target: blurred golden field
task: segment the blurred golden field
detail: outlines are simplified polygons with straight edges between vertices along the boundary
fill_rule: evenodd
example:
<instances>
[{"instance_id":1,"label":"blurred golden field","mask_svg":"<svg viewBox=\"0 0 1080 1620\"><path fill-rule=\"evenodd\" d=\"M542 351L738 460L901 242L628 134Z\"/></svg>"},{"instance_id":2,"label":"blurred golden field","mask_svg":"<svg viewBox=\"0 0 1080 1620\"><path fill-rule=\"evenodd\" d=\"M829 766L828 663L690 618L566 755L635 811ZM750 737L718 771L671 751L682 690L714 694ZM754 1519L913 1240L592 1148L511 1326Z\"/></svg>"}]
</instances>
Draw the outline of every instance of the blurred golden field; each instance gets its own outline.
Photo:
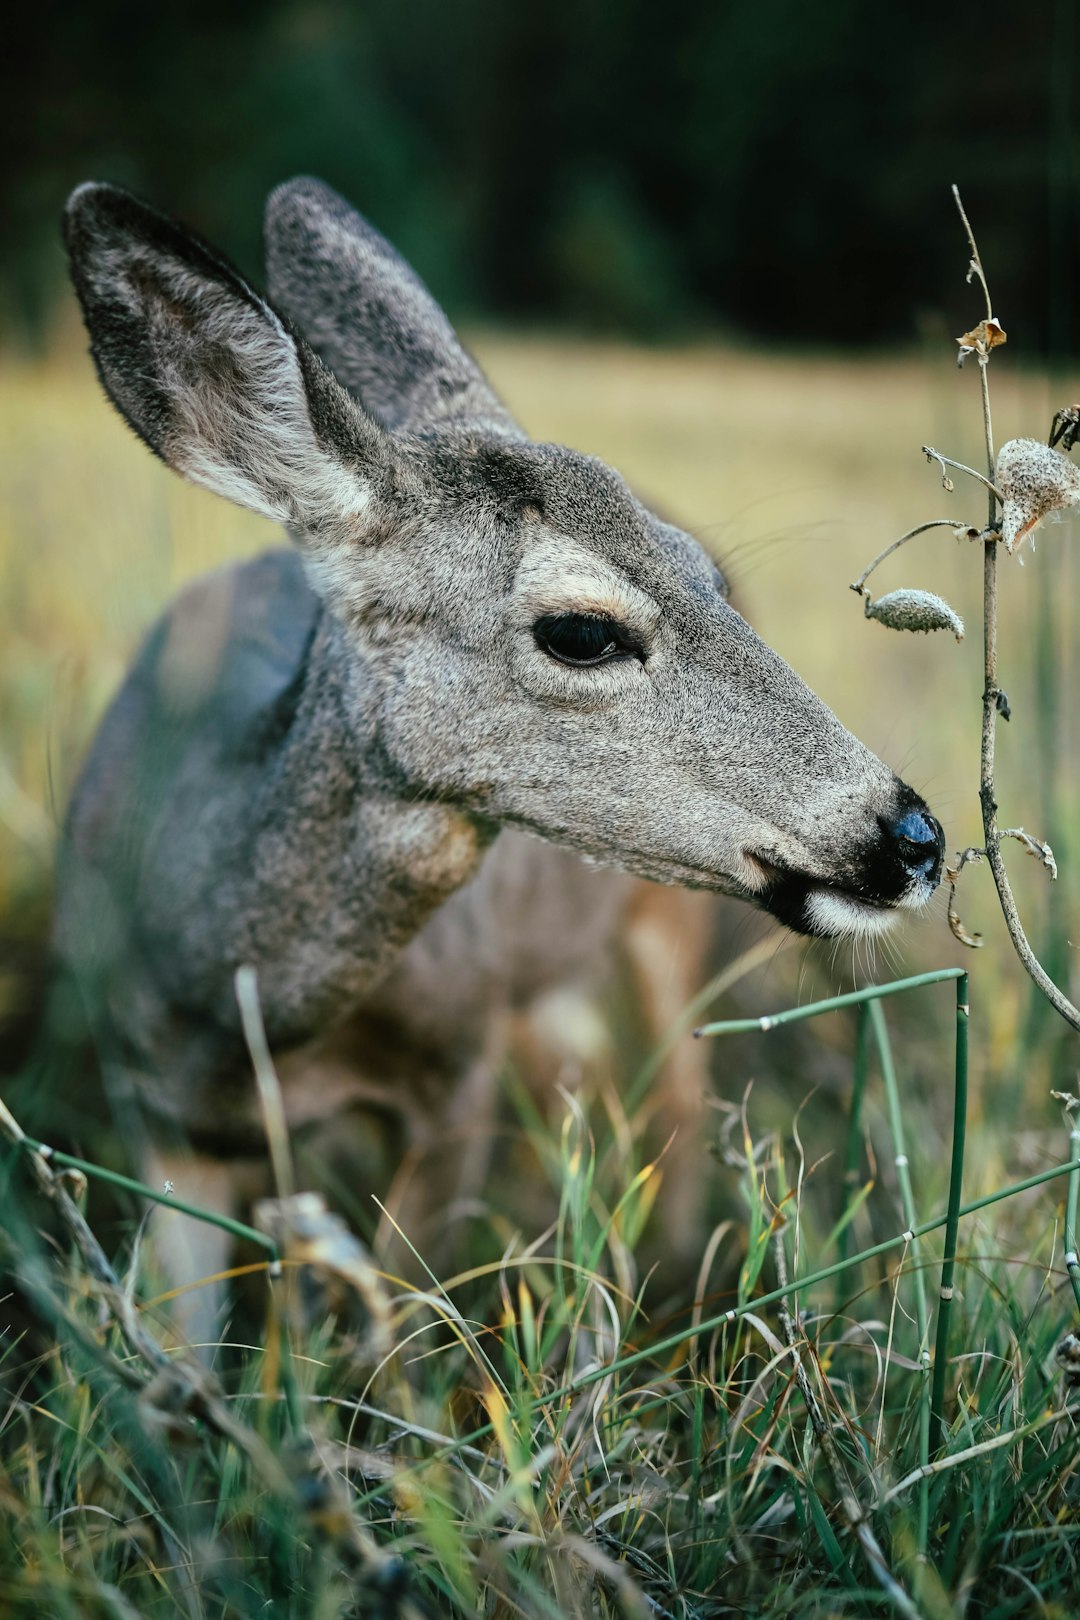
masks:
<instances>
[{"instance_id":1,"label":"blurred golden field","mask_svg":"<svg viewBox=\"0 0 1080 1620\"><path fill-rule=\"evenodd\" d=\"M915 584L944 594L968 623L968 638L899 635L865 619L847 584L888 540L930 516L983 522L983 492L960 476L951 495L919 452L923 441L978 465L981 437L977 372L956 372L945 339L921 356L842 359L721 348L639 349L546 336L485 333L474 344L497 386L533 434L593 451L621 469L642 495L697 534L728 567L741 610L861 737L927 795L955 849L978 841L981 556L940 530L919 538L878 571L873 591ZM0 919L7 940L39 939L44 931L52 840L88 736L146 626L178 585L197 572L279 541L272 527L179 481L137 442L102 396L73 322L42 361L7 360L0 375L0 578ZM1042 872L1016 848L1008 854L1031 937L1053 968L1080 986L1080 907L1080 849L1072 835L1077 811L1077 531L1065 522L1040 531L1036 556L1002 563L1002 677L1015 717L1000 729L998 780L1002 825L1022 825L1050 839L1061 860L1062 877L1053 894ZM1073 1061L1044 1017L1033 1014L1027 980L1012 957L985 869L965 873L961 910L967 925L987 936L983 952L962 952L946 929L944 896L889 949L892 963L911 972L964 960L973 973L976 1057L992 1094L1012 1098L1009 1114L1058 1137L1057 1115L1046 1099L1052 1049L1059 1082ZM1069 384L1022 372L1009 351L994 363L995 436L1045 435L1054 406L1072 397ZM751 983L763 1011L810 982L825 993L843 983L852 963L795 945Z\"/></svg>"}]
</instances>

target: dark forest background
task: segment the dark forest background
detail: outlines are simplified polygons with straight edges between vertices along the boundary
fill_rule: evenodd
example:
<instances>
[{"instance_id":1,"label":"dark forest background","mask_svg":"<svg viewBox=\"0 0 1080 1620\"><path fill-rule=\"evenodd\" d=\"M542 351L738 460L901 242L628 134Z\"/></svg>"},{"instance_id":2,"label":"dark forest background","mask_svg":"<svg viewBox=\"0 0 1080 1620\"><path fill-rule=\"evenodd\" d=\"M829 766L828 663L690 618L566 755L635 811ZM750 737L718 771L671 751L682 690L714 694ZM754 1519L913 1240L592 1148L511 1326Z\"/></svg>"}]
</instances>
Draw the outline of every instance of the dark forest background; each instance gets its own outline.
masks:
<instances>
[{"instance_id":1,"label":"dark forest background","mask_svg":"<svg viewBox=\"0 0 1080 1620\"><path fill-rule=\"evenodd\" d=\"M1077 301L1076 1L873 6L865 0L529 0L199 0L157 7L126 0L30 4L8 18L0 99L0 306L9 334L41 336L64 278L56 220L69 187L88 176L124 183L198 227L258 277L260 200L277 181L313 171L343 190L399 244L459 316L561 323L673 339L718 329L795 342L846 344L910 341L956 308L957 227L947 184L960 183L1009 329L1022 325L1026 355L1070 353L1080 341Z\"/></svg>"}]
</instances>

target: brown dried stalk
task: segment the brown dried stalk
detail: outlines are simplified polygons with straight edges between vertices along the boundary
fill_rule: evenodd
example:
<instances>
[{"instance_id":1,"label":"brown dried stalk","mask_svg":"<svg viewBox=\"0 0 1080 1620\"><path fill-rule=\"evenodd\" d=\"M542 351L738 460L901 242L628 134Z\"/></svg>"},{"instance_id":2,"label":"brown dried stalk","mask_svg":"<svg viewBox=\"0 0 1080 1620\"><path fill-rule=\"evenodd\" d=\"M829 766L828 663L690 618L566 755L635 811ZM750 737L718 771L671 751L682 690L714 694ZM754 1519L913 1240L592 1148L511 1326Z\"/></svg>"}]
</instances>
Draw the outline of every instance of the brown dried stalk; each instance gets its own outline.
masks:
<instances>
[{"instance_id":1,"label":"brown dried stalk","mask_svg":"<svg viewBox=\"0 0 1080 1620\"><path fill-rule=\"evenodd\" d=\"M993 875L1001 910L1014 948L1025 969L1053 1007L1075 1030L1080 1031L1080 1012L1050 978L1031 948L1021 923L1000 847L1004 834L998 829L995 784L996 723L1002 694L998 684L997 607L997 553L1000 524L997 493L993 489L995 458L987 372L989 349L981 345L975 351L979 368L989 489L983 575L984 595L984 679L980 770L980 801L985 843L985 855ZM989 289L974 235L955 184L951 190L972 251L969 278L977 278L985 294L988 321L994 318Z\"/></svg>"}]
</instances>

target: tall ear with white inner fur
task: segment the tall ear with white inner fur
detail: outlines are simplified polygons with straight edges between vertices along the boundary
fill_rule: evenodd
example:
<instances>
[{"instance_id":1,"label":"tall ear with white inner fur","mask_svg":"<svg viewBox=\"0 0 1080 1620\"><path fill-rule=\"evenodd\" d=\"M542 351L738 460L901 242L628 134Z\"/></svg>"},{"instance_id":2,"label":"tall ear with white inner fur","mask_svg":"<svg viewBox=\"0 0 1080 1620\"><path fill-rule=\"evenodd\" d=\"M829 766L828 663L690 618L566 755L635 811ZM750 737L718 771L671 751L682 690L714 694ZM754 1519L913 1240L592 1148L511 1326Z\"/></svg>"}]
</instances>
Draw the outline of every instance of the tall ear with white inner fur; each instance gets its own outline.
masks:
<instances>
[{"instance_id":1,"label":"tall ear with white inner fur","mask_svg":"<svg viewBox=\"0 0 1080 1620\"><path fill-rule=\"evenodd\" d=\"M91 184L80 187L69 200L64 229L75 283L102 385L131 426L165 462L188 479L243 506L299 530L347 527L358 534L372 521L371 508L391 469L390 436L341 389L315 356L229 264L192 235L119 189Z\"/></svg>"}]
</instances>

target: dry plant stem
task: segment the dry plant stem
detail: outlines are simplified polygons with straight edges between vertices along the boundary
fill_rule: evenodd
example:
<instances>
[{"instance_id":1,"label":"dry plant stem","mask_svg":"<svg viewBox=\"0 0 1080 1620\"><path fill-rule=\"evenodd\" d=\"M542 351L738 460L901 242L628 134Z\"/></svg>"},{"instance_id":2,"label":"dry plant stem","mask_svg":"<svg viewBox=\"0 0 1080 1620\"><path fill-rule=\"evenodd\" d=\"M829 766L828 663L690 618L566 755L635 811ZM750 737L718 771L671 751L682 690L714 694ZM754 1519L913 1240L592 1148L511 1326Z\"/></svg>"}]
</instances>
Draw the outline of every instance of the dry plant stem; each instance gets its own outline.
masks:
<instances>
[{"instance_id":1,"label":"dry plant stem","mask_svg":"<svg viewBox=\"0 0 1080 1620\"><path fill-rule=\"evenodd\" d=\"M997 607L997 538L984 540L984 678L980 778L980 798L986 858L992 872L1002 912L1015 951L1032 980L1071 1027L1080 1033L1080 1012L1050 978L1030 947L1020 919L1001 851L994 783L998 685ZM992 473L994 463L993 434L985 357L980 355L979 362L987 461ZM997 524L995 497L991 494L988 505L988 529Z\"/></svg>"},{"instance_id":2,"label":"dry plant stem","mask_svg":"<svg viewBox=\"0 0 1080 1620\"><path fill-rule=\"evenodd\" d=\"M986 304L986 317L988 321L994 319L993 307L986 278L975 238L963 205L958 187L953 183L951 190L967 236L972 258L968 277L969 283L972 275L976 276L983 290Z\"/></svg>"},{"instance_id":3,"label":"dry plant stem","mask_svg":"<svg viewBox=\"0 0 1080 1620\"><path fill-rule=\"evenodd\" d=\"M921 534L937 527L947 527L954 532L963 525L953 518L946 518L927 521L913 528L892 542L877 555L858 578L848 587L862 596L866 580L884 560L907 542Z\"/></svg>"},{"instance_id":4,"label":"dry plant stem","mask_svg":"<svg viewBox=\"0 0 1080 1620\"><path fill-rule=\"evenodd\" d=\"M944 877L949 889L947 908L947 919L950 930L958 942L972 949L981 949L984 943L981 933L971 933L965 927L958 913L957 906L957 886L960 874L968 862L979 862L985 857L985 850L970 846L961 852L954 867L945 866Z\"/></svg>"},{"instance_id":5,"label":"dry plant stem","mask_svg":"<svg viewBox=\"0 0 1080 1620\"><path fill-rule=\"evenodd\" d=\"M64 1306L48 1282L44 1267L37 1259L18 1247L5 1232L0 1231L0 1255L13 1276L18 1278L39 1316L59 1327L76 1344L90 1363L102 1368L118 1381L137 1391L145 1388L146 1380L131 1363L111 1354L90 1329Z\"/></svg>"},{"instance_id":6,"label":"dry plant stem","mask_svg":"<svg viewBox=\"0 0 1080 1620\"><path fill-rule=\"evenodd\" d=\"M784 1334L791 1356L795 1376L848 1526L859 1543L872 1573L899 1612L912 1620L920 1620L918 1609L890 1569L849 1478L845 1465L836 1448L831 1431L809 1378L799 1350L796 1327L785 1295L779 1308ZM788 1286L787 1266L782 1226L774 1236L774 1260L780 1286L786 1290Z\"/></svg>"},{"instance_id":7,"label":"dry plant stem","mask_svg":"<svg viewBox=\"0 0 1080 1620\"><path fill-rule=\"evenodd\" d=\"M1021 923L1001 851L994 782L998 686L997 669L997 540L989 540L984 543L984 683L981 752L980 796L986 855L995 883L1004 920L1016 953L1029 975L1051 1004L1074 1030L1080 1031L1080 1012L1051 980L1032 950ZM989 454L990 450L988 404L985 404ZM980 366L984 387L985 397L985 366Z\"/></svg>"},{"instance_id":8,"label":"dry plant stem","mask_svg":"<svg viewBox=\"0 0 1080 1620\"><path fill-rule=\"evenodd\" d=\"M987 489L994 500L1000 501L1002 497L992 481L993 467L989 478L966 464L944 455L931 446L922 445L922 452L928 459L937 461L941 467L946 488L952 490L952 481L947 479L944 470L947 466L958 470L975 479Z\"/></svg>"},{"instance_id":9,"label":"dry plant stem","mask_svg":"<svg viewBox=\"0 0 1080 1620\"><path fill-rule=\"evenodd\" d=\"M245 965L236 970L234 985L244 1034L255 1076L278 1197L285 1200L295 1193L295 1179L282 1093L269 1048L262 1017L255 968Z\"/></svg>"},{"instance_id":10,"label":"dry plant stem","mask_svg":"<svg viewBox=\"0 0 1080 1620\"><path fill-rule=\"evenodd\" d=\"M1062 1408L1043 1413L1032 1422L993 1436L985 1441L951 1453L911 1472L889 1489L880 1502L883 1506L895 1500L915 1483L965 1465L974 1459L1005 1447L1063 1421L1075 1421L1075 1407L1067 1405Z\"/></svg>"},{"instance_id":11,"label":"dry plant stem","mask_svg":"<svg viewBox=\"0 0 1080 1620\"><path fill-rule=\"evenodd\" d=\"M130 1350L156 1370L163 1370L173 1365L165 1353L144 1327L131 1300L122 1286L79 1208L61 1181L50 1167L47 1153L29 1147L25 1134L4 1103L0 1102L0 1129L9 1141L23 1149L39 1189L54 1206L74 1240L87 1270L100 1288Z\"/></svg>"},{"instance_id":12,"label":"dry plant stem","mask_svg":"<svg viewBox=\"0 0 1080 1620\"><path fill-rule=\"evenodd\" d=\"M984 540L984 682L981 744L980 797L986 856L992 872L1004 920L1016 953L1033 981L1070 1026L1080 1032L1080 1012L1056 986L1039 963L1024 933L1001 852L994 783L997 702L1000 692L997 675L997 538ZM978 357L988 477L988 531L997 529L999 522L997 508L999 497L992 483L995 461L986 354L980 353ZM992 299L974 235L956 186L951 188L971 252L971 275L975 275L983 288L988 320L993 318Z\"/></svg>"}]
</instances>

